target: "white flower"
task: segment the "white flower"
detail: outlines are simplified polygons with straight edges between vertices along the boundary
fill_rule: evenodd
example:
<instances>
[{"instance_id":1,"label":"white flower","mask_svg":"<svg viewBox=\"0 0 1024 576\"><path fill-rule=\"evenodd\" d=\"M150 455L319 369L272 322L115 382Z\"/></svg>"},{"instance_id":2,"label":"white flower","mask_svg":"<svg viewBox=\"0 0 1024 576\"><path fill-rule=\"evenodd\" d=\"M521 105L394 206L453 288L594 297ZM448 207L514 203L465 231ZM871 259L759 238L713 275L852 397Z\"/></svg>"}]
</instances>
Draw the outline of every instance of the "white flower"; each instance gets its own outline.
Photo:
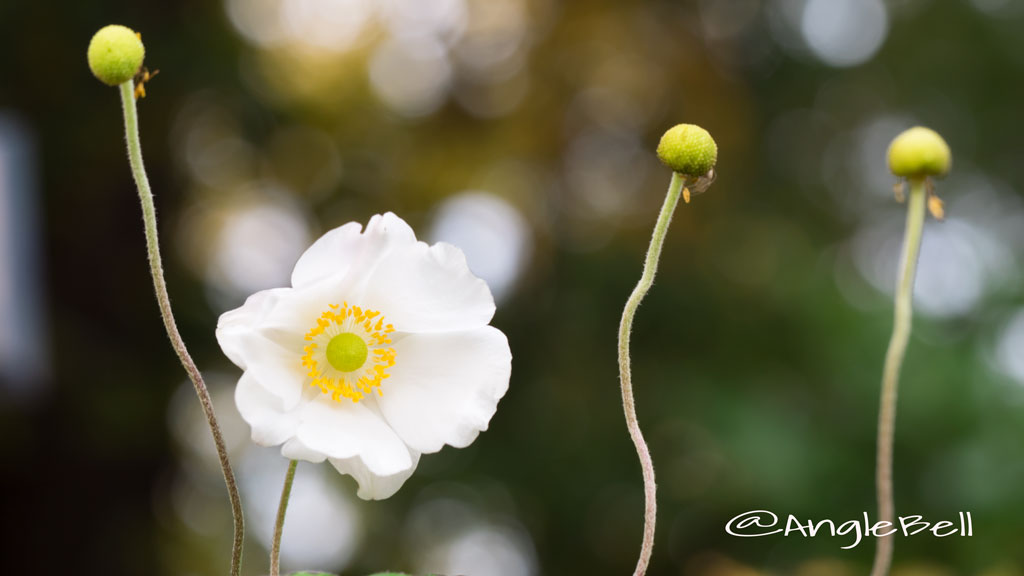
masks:
<instances>
[{"instance_id":1,"label":"white flower","mask_svg":"<svg viewBox=\"0 0 1024 576\"><path fill-rule=\"evenodd\" d=\"M412 475L421 454L437 452L445 445L467 447L487 426L508 386L512 357L504 333L488 325L496 308L487 284L469 271L462 251L451 245L418 243L411 228L393 213L373 217L363 232L359 223L350 223L326 233L302 255L292 273L292 286L254 293L240 308L222 314L215 334L226 355L243 370L234 396L241 415L251 425L253 441L264 446L282 445L282 456L314 462L330 461L339 472L353 476L359 484L358 496L365 499L389 498Z\"/></svg>"}]
</instances>

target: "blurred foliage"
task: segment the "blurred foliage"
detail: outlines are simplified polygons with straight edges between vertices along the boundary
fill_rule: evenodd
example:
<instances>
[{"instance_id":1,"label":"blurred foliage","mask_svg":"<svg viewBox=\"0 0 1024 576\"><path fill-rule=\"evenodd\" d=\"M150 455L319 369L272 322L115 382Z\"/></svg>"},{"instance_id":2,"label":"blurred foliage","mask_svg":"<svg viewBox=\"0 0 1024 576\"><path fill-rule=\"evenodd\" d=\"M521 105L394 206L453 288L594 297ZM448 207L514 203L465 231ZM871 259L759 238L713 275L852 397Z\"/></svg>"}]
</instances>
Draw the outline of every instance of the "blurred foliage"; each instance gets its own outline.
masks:
<instances>
[{"instance_id":1,"label":"blurred foliage","mask_svg":"<svg viewBox=\"0 0 1024 576\"><path fill-rule=\"evenodd\" d=\"M426 237L441 202L464 190L486 190L523 215L532 248L493 323L508 334L514 355L512 384L488 430L468 449L426 456L407 487L385 503L354 502L362 537L346 565L314 567L363 575L385 567L429 571L410 519L428 502L448 499L473 508L472 517L526 536L525 574L623 574L632 571L641 537L641 473L624 426L616 377L615 338L621 307L640 273L641 260L668 177L653 151L663 130L681 121L703 125L719 143L718 179L709 193L680 208L669 234L659 277L636 319L633 360L638 410L659 475L659 526L651 574L843 576L867 571L874 543L843 551L844 537L739 539L724 533L729 518L752 509L842 522L872 510L875 424L882 360L891 325L891 302L863 258L897 252L893 242L859 243L892 220L898 233L904 208L892 200L883 158L888 139L913 122L935 127L954 149L953 175L937 189L948 202L950 223L928 222L923 251L962 229L996 234L996 222L1020 223L1024 151L1016 124L1024 94L1024 16L1015 2L908 0L887 3L879 51L853 67L827 66L800 34L802 0L589 2L469 1L463 31L441 31L436 39L393 78L384 49L397 33L373 19L344 50L284 40L262 44L236 26L241 2L0 2L0 111L26 120L37 138L53 371L31 403L4 398L0 411L3 558L10 573L57 561L81 574L208 574L227 569L229 510L215 474L197 472L195 450L174 437L173 395L184 379L155 312L135 194L125 159L117 93L92 79L84 55L90 35L111 21L142 31L149 68L160 70L140 105L142 140L161 220L169 286L183 336L203 369L237 376L212 336L217 317L242 297L218 264L218 231L238 207L266 203L302 226L287 238L300 243L342 223L392 209ZM1015 576L1023 571L1024 389L998 361L1024 354L1000 345L1009 318L1023 307L1020 225L988 242L931 254L933 306L918 314L903 374L896 442L896 511L938 520L973 512L974 538L898 538L894 576ZM178 514L180 493L197 500L213 532L198 531ZM266 569L251 513L246 574ZM252 247L255 259L292 258L282 242ZM961 307L943 305L973 277L981 288ZM988 276L977 270L994 252L1003 255ZM331 478L339 494L355 492L349 479ZM229 385L217 405L222 414L232 411ZM446 62L425 80L415 72Z\"/></svg>"}]
</instances>

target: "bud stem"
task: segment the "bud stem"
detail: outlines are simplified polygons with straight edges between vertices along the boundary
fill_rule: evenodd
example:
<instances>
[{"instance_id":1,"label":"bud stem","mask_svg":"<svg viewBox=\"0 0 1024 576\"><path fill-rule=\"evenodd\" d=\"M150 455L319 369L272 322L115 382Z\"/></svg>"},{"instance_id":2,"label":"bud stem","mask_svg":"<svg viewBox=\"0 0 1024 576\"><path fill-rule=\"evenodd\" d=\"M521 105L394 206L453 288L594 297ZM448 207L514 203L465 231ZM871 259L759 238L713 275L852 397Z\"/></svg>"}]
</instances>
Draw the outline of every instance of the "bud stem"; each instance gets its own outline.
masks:
<instances>
[{"instance_id":1,"label":"bud stem","mask_svg":"<svg viewBox=\"0 0 1024 576\"><path fill-rule=\"evenodd\" d=\"M926 196L925 179L919 178L911 180L905 235L901 260L901 269L895 296L894 325L884 364L878 428L876 472L877 497L880 521L893 523L895 515L893 489L893 447L899 375L911 331L913 289L925 216ZM885 576L889 573L894 547L893 535L879 537L871 576Z\"/></svg>"},{"instance_id":2,"label":"bud stem","mask_svg":"<svg viewBox=\"0 0 1024 576\"><path fill-rule=\"evenodd\" d=\"M648 250L641 278L628 299L624 309L619 328L618 358L623 407L628 430L637 452L642 469L645 497L644 531L640 556L633 576L643 576L646 572L653 549L656 518L656 488L654 468L648 447L644 439L637 420L631 380L630 337L634 317L637 309L653 283L665 237L673 214L685 183L685 176L673 171L673 176L656 224Z\"/></svg>"},{"instance_id":3,"label":"bud stem","mask_svg":"<svg viewBox=\"0 0 1024 576\"><path fill-rule=\"evenodd\" d=\"M282 491L277 514L270 555L270 576L279 576L280 572L280 545L285 517L297 465L297 460L291 460L286 475Z\"/></svg>"},{"instance_id":4,"label":"bud stem","mask_svg":"<svg viewBox=\"0 0 1024 576\"><path fill-rule=\"evenodd\" d=\"M234 537L231 564L231 576L240 575L244 526L241 504L233 472L228 457L227 450L214 411L211 399L200 372L190 356L178 331L171 307L164 277L160 252L156 216L152 193L144 167L140 143L133 80L128 80L120 85L121 96L130 164L141 202L151 275L161 315L169 338L196 391L211 430L218 454L231 505L234 524Z\"/></svg>"}]
</instances>

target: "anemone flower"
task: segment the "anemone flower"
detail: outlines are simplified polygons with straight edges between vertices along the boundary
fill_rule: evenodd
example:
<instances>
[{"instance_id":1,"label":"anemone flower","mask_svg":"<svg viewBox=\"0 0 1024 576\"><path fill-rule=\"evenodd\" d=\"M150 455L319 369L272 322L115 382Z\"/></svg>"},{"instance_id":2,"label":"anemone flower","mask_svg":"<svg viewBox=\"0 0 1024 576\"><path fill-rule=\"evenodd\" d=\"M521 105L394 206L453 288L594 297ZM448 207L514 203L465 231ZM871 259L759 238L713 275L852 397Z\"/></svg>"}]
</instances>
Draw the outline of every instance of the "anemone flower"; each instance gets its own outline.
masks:
<instances>
[{"instance_id":1,"label":"anemone flower","mask_svg":"<svg viewBox=\"0 0 1024 576\"><path fill-rule=\"evenodd\" d=\"M416 240L413 230L401 218L389 213L372 217L365 230L357 223L349 223L324 234L298 260L291 278L292 287L257 292L239 308L221 315L216 336L225 354L244 371L234 394L240 414L252 428L252 440L263 446L280 446L283 457L317 463L327 460L340 472L358 481L358 495L365 499L382 499L393 495L414 472L421 454L437 452L445 445L467 447L487 426L508 386L512 358L505 334L489 325L496 308L487 284L472 274L460 249L442 242L431 246Z\"/></svg>"}]
</instances>

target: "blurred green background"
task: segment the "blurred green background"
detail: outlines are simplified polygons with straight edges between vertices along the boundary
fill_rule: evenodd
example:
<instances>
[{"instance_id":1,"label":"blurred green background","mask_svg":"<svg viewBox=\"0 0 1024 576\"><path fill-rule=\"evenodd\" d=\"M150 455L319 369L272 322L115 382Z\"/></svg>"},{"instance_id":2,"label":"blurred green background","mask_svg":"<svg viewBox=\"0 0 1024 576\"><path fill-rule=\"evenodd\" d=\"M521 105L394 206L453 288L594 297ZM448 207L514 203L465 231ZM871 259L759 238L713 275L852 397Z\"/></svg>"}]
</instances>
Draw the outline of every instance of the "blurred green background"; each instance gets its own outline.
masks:
<instances>
[{"instance_id":1,"label":"blurred green background","mask_svg":"<svg viewBox=\"0 0 1024 576\"><path fill-rule=\"evenodd\" d=\"M91 34L112 21L143 32L149 69L160 69L140 104L142 141L159 211L169 286L181 331L209 380L241 480L248 524L245 574L266 572L266 550L286 460L251 444L231 398L239 371L219 352L213 332L218 316L256 290L286 284L295 259L322 231L390 209L410 222L423 240L450 240L466 249L471 267L491 284L514 355L512 384L488 430L469 448L426 456L412 480L392 499L371 504L354 498L354 484L325 465L300 464L283 544L284 569L317 568L355 576L382 569L496 576L629 574L638 552L642 513L641 473L621 413L614 349L620 309L639 276L643 253L670 175L652 154L661 132L680 121L703 125L719 143L718 181L675 215L655 287L637 315L633 354L638 410L659 475L659 524L651 574L844 576L867 573L874 542L845 551L849 536L732 538L723 527L748 509L843 521L874 510L873 468L877 398L903 219L883 158L889 140L909 125L925 124L945 135L955 155L953 174L936 188L948 205L946 222L927 222L916 295L917 317L902 380L896 442L896 511L941 521L972 511L974 538L898 538L894 576L1016 576L1024 574L1024 202L1020 104L1024 98L1024 3L1017 0L753 0L544 2L540 0L237 0L168 2L1 0L0 13L0 543L5 573L203 575L227 572L231 517L207 430L159 320L147 270L139 208L126 160L117 92L91 78L84 56Z\"/></svg>"}]
</instances>

